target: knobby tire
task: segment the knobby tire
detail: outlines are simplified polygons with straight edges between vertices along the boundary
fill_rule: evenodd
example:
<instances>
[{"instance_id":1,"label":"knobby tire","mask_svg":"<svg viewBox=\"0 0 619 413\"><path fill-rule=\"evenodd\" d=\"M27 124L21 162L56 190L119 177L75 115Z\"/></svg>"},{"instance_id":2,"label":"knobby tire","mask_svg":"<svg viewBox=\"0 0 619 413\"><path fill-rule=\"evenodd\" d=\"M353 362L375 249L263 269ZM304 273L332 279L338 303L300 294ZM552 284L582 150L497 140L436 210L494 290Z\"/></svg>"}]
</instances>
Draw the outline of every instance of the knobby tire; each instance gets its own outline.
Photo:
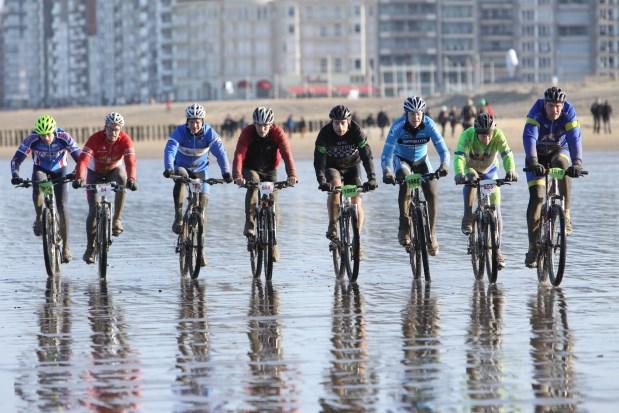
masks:
<instances>
[{"instance_id":1,"label":"knobby tire","mask_svg":"<svg viewBox=\"0 0 619 413\"><path fill-rule=\"evenodd\" d=\"M61 257L57 256L57 251L55 243L55 234L53 226L53 219L51 210L45 207L41 215L42 223L42 239L44 258L46 271L49 277L54 277L57 273L59 269L59 263L56 261Z\"/></svg>"},{"instance_id":2,"label":"knobby tire","mask_svg":"<svg viewBox=\"0 0 619 413\"><path fill-rule=\"evenodd\" d=\"M352 237L350 246L349 250L350 258L352 261L352 267L350 272L348 272L348 275L350 282L356 282L358 277L359 272L360 260L360 238L358 222L358 217L355 209L350 216L350 224L349 228L351 232Z\"/></svg>"},{"instance_id":3,"label":"knobby tire","mask_svg":"<svg viewBox=\"0 0 619 413\"><path fill-rule=\"evenodd\" d=\"M273 212L270 207L265 211L264 218L265 218L264 227L265 231L264 232L265 237L264 250L264 270L265 278L268 282L272 279L273 265L273 247L275 242L274 235L274 219Z\"/></svg>"},{"instance_id":4,"label":"knobby tire","mask_svg":"<svg viewBox=\"0 0 619 413\"><path fill-rule=\"evenodd\" d=\"M487 264L487 274L489 283L495 283L497 279L498 273L498 262L497 258L499 245L498 244L497 223L494 214L488 211L486 214L488 237L489 245L488 243L489 252L488 256L489 260Z\"/></svg>"},{"instance_id":5,"label":"knobby tire","mask_svg":"<svg viewBox=\"0 0 619 413\"><path fill-rule=\"evenodd\" d=\"M99 275L101 279L105 279L107 272L107 256L110 234L109 232L110 228L110 209L106 206L102 206L97 222L97 243L98 263Z\"/></svg>"},{"instance_id":6,"label":"knobby tire","mask_svg":"<svg viewBox=\"0 0 619 413\"><path fill-rule=\"evenodd\" d=\"M552 285L556 286L560 285L564 273L566 258L566 243L565 220L565 214L563 209L558 205L552 205L549 218L549 231L546 246L546 254L548 278Z\"/></svg>"},{"instance_id":7,"label":"knobby tire","mask_svg":"<svg viewBox=\"0 0 619 413\"><path fill-rule=\"evenodd\" d=\"M430 281L431 279L429 265L428 251L429 231L429 227L426 226L427 221L421 208L415 208L415 214L418 225L418 234L420 254L424 272L424 276L426 281Z\"/></svg>"},{"instance_id":8,"label":"knobby tire","mask_svg":"<svg viewBox=\"0 0 619 413\"><path fill-rule=\"evenodd\" d=\"M409 216L410 244L408 247L409 259L414 279L419 279L421 275L422 268L421 257L421 251L419 243L418 230L419 225L415 213L415 209L411 206L409 209Z\"/></svg>"},{"instance_id":9,"label":"knobby tire","mask_svg":"<svg viewBox=\"0 0 619 413\"><path fill-rule=\"evenodd\" d=\"M189 220L190 224L188 232L188 243L189 247L188 254L188 266L190 275L192 279L196 279L199 275L201 267L200 264L200 257L202 253L202 233L203 229L201 217L198 213L192 213Z\"/></svg>"},{"instance_id":10,"label":"knobby tire","mask_svg":"<svg viewBox=\"0 0 619 413\"><path fill-rule=\"evenodd\" d=\"M471 255L471 259L475 280L482 280L484 275L484 266L481 243L482 243L482 231L481 233L482 226L478 219L478 215L476 214L472 224L472 231L469 237L469 246Z\"/></svg>"}]
</instances>

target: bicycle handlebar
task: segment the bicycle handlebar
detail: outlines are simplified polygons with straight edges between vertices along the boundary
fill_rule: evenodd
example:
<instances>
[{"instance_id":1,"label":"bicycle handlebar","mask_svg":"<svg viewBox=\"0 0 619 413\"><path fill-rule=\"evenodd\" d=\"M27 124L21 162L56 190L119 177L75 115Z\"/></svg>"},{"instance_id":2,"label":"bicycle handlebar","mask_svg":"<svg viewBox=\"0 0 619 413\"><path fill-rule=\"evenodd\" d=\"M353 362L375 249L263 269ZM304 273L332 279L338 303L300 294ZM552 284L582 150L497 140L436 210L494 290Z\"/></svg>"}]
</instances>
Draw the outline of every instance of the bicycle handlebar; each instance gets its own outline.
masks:
<instances>
[{"instance_id":1,"label":"bicycle handlebar","mask_svg":"<svg viewBox=\"0 0 619 413\"><path fill-rule=\"evenodd\" d=\"M97 189L97 185L106 184L110 184L111 187L114 192L121 192L125 190L125 186L117 183L113 181L109 182L103 182L87 184L80 186L86 190L91 190L89 191L95 190Z\"/></svg>"},{"instance_id":2,"label":"bicycle handlebar","mask_svg":"<svg viewBox=\"0 0 619 413\"><path fill-rule=\"evenodd\" d=\"M281 181L273 182L274 186L274 188L278 190L283 189L288 187L292 187L289 185L287 180L285 181ZM259 182L252 182L247 181L245 184L239 186L239 188L248 188L246 189L253 188L258 188L260 184Z\"/></svg>"},{"instance_id":3,"label":"bicycle handlebar","mask_svg":"<svg viewBox=\"0 0 619 413\"><path fill-rule=\"evenodd\" d=\"M41 184L42 183L51 181L53 185L66 184L64 183L72 182L75 178L75 173L71 173L64 176L59 177L35 182L30 179L25 179L19 184L15 185L16 188L20 187L27 188L31 186L35 183Z\"/></svg>"},{"instance_id":4,"label":"bicycle handlebar","mask_svg":"<svg viewBox=\"0 0 619 413\"><path fill-rule=\"evenodd\" d=\"M222 184L226 183L224 179L209 178L205 180L201 180L200 178L190 178L186 176L178 175L171 175L170 174L169 179L173 179L174 181L178 181L187 184L189 184L192 180L199 179L204 183L206 183L210 185L221 184Z\"/></svg>"},{"instance_id":5,"label":"bicycle handlebar","mask_svg":"<svg viewBox=\"0 0 619 413\"><path fill-rule=\"evenodd\" d=\"M358 192L362 193L371 191L374 189L368 189L367 182L362 185L361 186L357 185ZM330 191L322 190L325 192L332 193L336 193L341 192L342 186L332 187Z\"/></svg>"},{"instance_id":6,"label":"bicycle handlebar","mask_svg":"<svg viewBox=\"0 0 619 413\"><path fill-rule=\"evenodd\" d=\"M424 181L430 181L436 179L436 180L440 179L440 175L436 172L432 172L430 173L422 174L420 178ZM405 182L405 177L401 178L396 178L396 180L392 185L400 184L404 184Z\"/></svg>"},{"instance_id":7,"label":"bicycle handlebar","mask_svg":"<svg viewBox=\"0 0 619 413\"><path fill-rule=\"evenodd\" d=\"M477 178L473 181L468 181L461 183L456 183L456 185L463 185L473 187L477 187L482 180L483 179ZM492 179L496 184L497 186L510 185L512 181L508 181L504 179L500 178L496 178L498 179Z\"/></svg>"},{"instance_id":8,"label":"bicycle handlebar","mask_svg":"<svg viewBox=\"0 0 619 413\"><path fill-rule=\"evenodd\" d=\"M584 170L582 170L579 172L579 176L581 176L588 175L588 171ZM523 172L533 172L531 168L529 167L525 167L524 169L523 167ZM548 168L546 168L546 171L544 175L541 176L546 176L548 173Z\"/></svg>"}]
</instances>

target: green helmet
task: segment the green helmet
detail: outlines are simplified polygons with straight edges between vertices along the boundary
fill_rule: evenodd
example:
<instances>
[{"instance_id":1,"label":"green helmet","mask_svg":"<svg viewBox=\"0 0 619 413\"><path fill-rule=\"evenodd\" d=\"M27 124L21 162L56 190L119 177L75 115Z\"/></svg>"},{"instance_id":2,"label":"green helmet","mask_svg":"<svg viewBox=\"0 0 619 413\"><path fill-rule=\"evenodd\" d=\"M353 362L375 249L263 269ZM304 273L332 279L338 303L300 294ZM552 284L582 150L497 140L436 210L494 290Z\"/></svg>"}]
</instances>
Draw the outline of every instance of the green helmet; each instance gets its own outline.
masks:
<instances>
[{"instance_id":1,"label":"green helmet","mask_svg":"<svg viewBox=\"0 0 619 413\"><path fill-rule=\"evenodd\" d=\"M41 135L47 135L55 131L56 127L56 121L51 115L47 114L43 114L36 119L34 131L38 134Z\"/></svg>"}]
</instances>

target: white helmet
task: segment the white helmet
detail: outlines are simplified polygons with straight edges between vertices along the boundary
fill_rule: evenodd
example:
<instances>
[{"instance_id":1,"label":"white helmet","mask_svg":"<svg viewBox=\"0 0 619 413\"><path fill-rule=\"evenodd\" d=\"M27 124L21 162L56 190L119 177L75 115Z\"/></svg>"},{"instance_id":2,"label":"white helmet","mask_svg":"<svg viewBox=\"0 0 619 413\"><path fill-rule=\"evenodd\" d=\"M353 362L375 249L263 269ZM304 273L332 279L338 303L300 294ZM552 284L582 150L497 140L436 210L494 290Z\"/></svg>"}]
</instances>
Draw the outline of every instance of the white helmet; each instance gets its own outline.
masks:
<instances>
[{"instance_id":1,"label":"white helmet","mask_svg":"<svg viewBox=\"0 0 619 413\"><path fill-rule=\"evenodd\" d=\"M407 98L404 102L403 107L405 112L425 112L426 104L424 100L420 97L416 96L412 96Z\"/></svg>"},{"instance_id":2,"label":"white helmet","mask_svg":"<svg viewBox=\"0 0 619 413\"><path fill-rule=\"evenodd\" d=\"M186 118L189 119L205 119L206 115L206 114L205 110L203 106L197 103L192 104L186 108Z\"/></svg>"},{"instance_id":3,"label":"white helmet","mask_svg":"<svg viewBox=\"0 0 619 413\"><path fill-rule=\"evenodd\" d=\"M112 124L117 124L123 127L125 123L123 116L120 113L116 112L109 112L105 117L105 125L108 126Z\"/></svg>"},{"instance_id":4,"label":"white helmet","mask_svg":"<svg viewBox=\"0 0 619 413\"><path fill-rule=\"evenodd\" d=\"M272 124L274 119L274 114L272 108L262 107L257 107L253 113L253 120L255 124L263 125L266 124Z\"/></svg>"}]
</instances>

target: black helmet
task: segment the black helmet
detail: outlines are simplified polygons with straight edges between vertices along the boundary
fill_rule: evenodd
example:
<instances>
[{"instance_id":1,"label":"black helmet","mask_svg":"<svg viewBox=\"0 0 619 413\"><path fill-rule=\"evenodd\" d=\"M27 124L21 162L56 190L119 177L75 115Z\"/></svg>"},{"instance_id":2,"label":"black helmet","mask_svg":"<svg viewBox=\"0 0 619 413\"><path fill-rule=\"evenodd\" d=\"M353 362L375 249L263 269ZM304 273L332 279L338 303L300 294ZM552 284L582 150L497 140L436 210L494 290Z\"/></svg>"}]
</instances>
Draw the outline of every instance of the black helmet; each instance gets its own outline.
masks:
<instances>
[{"instance_id":1,"label":"black helmet","mask_svg":"<svg viewBox=\"0 0 619 413\"><path fill-rule=\"evenodd\" d=\"M566 94L559 88L553 86L553 87L548 88L544 93L544 100L547 102L558 103L562 103L566 101Z\"/></svg>"},{"instance_id":2,"label":"black helmet","mask_svg":"<svg viewBox=\"0 0 619 413\"><path fill-rule=\"evenodd\" d=\"M482 112L477 115L474 122L474 126L476 133L489 133L495 128L495 124L494 119L491 115L485 112Z\"/></svg>"},{"instance_id":3,"label":"black helmet","mask_svg":"<svg viewBox=\"0 0 619 413\"><path fill-rule=\"evenodd\" d=\"M336 120L340 120L349 119L352 115L350 111L346 106L342 105L337 105L332 108L329 114L330 119Z\"/></svg>"}]
</instances>

